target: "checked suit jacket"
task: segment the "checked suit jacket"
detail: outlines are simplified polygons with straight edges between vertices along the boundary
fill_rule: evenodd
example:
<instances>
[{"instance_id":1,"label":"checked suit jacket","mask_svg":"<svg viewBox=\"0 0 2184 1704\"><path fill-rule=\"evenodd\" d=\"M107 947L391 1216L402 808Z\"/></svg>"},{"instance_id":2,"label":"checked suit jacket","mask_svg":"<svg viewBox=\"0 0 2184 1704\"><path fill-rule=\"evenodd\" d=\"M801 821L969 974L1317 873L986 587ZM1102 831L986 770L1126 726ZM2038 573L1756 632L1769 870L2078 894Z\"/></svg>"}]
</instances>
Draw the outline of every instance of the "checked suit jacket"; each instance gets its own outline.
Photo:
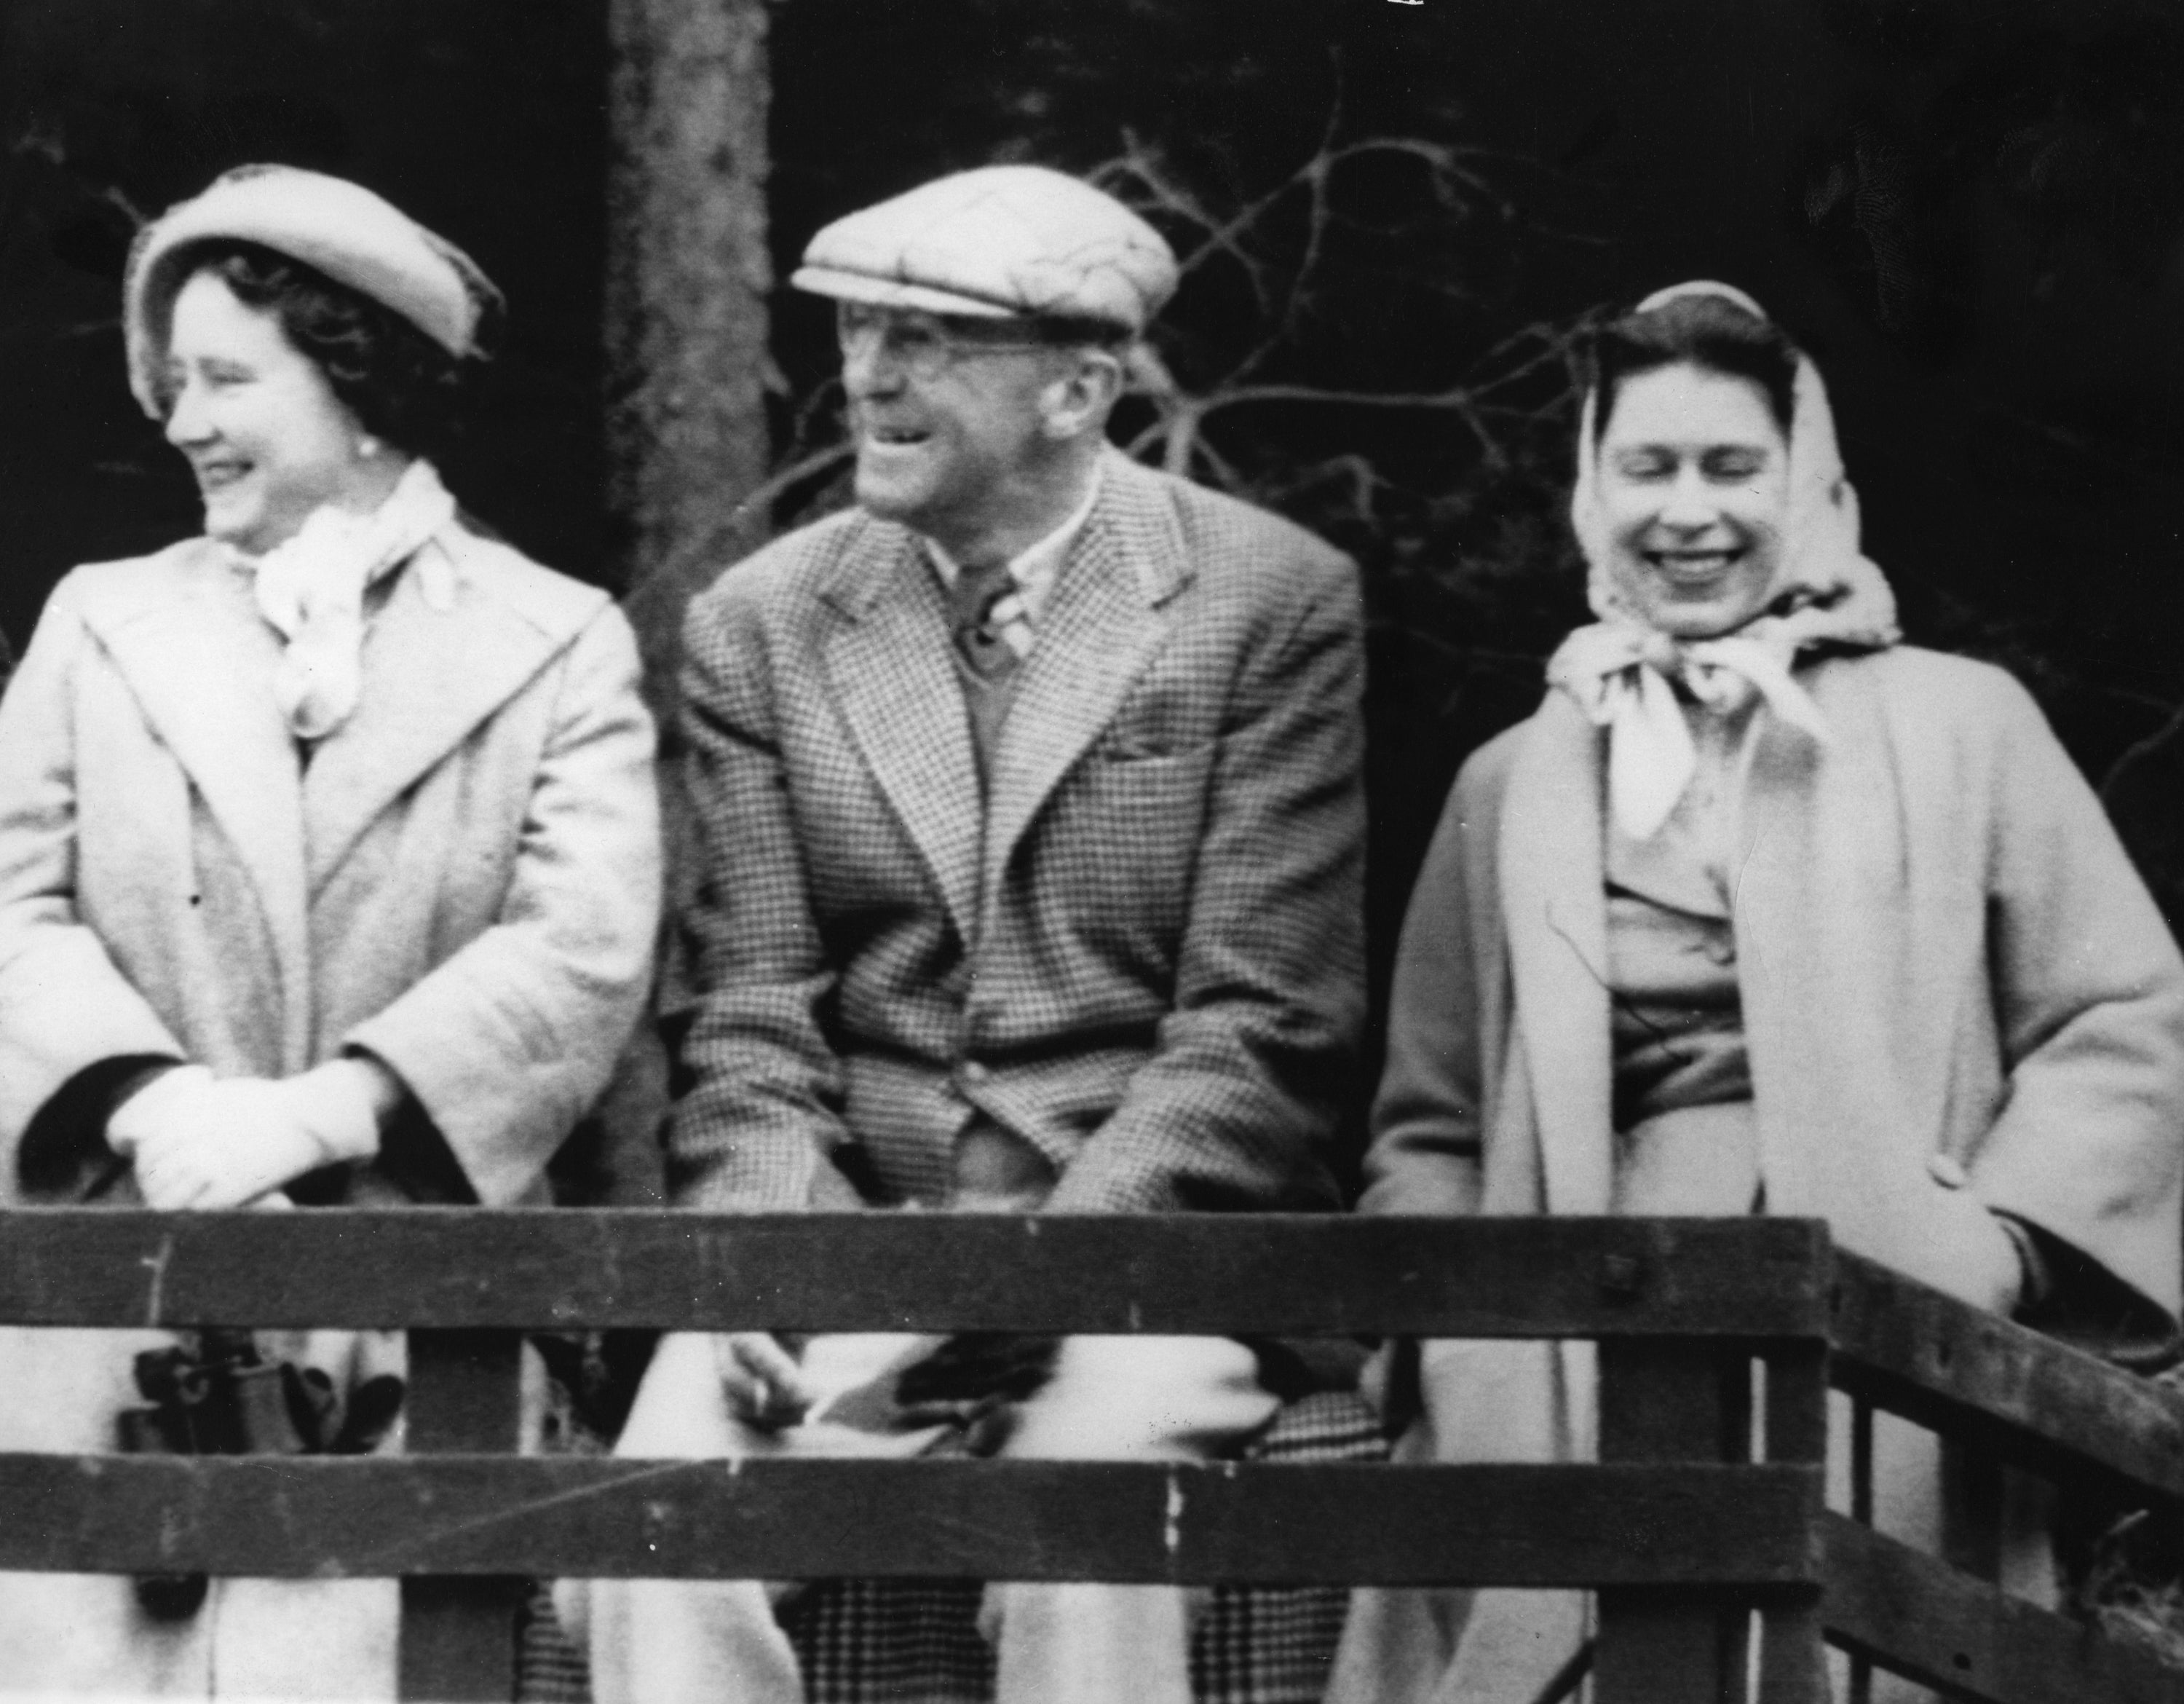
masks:
<instances>
[{"instance_id":1,"label":"checked suit jacket","mask_svg":"<svg viewBox=\"0 0 2184 1704\"><path fill-rule=\"evenodd\" d=\"M947 1201L956 1139L978 1114L1029 1142L1055 1170L1051 1211L1291 1209L1336 1204L1324 1153L1347 1092L1363 1016L1362 629L1354 571L1346 558L1286 521L1108 453L1097 501L1060 570L982 791L941 586L911 531L854 510L796 531L731 569L692 605L685 635L683 735L703 867L683 919L693 973L668 1138L671 1192L680 1204L725 1211Z\"/></svg>"}]
</instances>

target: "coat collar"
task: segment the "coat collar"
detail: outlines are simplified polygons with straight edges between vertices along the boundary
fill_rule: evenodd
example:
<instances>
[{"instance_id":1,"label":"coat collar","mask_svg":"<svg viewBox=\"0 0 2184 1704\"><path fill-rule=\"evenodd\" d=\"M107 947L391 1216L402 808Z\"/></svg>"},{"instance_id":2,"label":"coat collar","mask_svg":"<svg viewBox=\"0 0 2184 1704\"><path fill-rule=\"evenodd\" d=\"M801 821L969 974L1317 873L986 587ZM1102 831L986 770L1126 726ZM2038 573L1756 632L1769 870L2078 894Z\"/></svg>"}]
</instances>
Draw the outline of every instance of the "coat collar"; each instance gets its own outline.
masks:
<instances>
[{"instance_id":1,"label":"coat collar","mask_svg":"<svg viewBox=\"0 0 2184 1704\"><path fill-rule=\"evenodd\" d=\"M1739 952L1742 1019L1753 1078L1761 1164L1772 1211L1825 1211L1841 1234L1886 1247L1881 1233L1862 1229L1898 1210L1891 1190L1875 1186L1905 1150L1891 1129L1940 1129L1944 1076L1930 1072L1889 1087L1881 1120L1858 1115L1875 1098L1841 1092L1842 1072L1886 1073L1891 1049L1871 1041L1864 1014L1886 1010L1899 1034L1931 1023L1948 1005L1918 982L1928 958L1863 914L1871 860L1902 852L1886 830L1905 812L1875 810L1887 779L1870 771L1828 784L1819 749L1798 730L1762 720L1741 796L1733 915ZM1513 975L1549 1211L1559 1214L1606 1213L1612 1196L1613 1062L1603 878L1604 738L1564 692L1552 690L1524 729L1502 808L1498 863ZM1836 694L1825 701L1847 745L1880 751L1890 742L1863 725L1860 706ZM1825 1139L1816 1139L1808 1109L1834 1108ZM1927 1051L1948 1048L1945 1030Z\"/></svg>"},{"instance_id":2,"label":"coat collar","mask_svg":"<svg viewBox=\"0 0 2184 1704\"><path fill-rule=\"evenodd\" d=\"M85 623L99 640L151 725L189 777L258 892L287 1005L308 1011L309 964L304 838L298 762L290 733L270 690L281 641L258 615L248 584L209 542L198 539L144 565L150 572L111 580L83 606Z\"/></svg>"},{"instance_id":3,"label":"coat collar","mask_svg":"<svg viewBox=\"0 0 2184 1704\"><path fill-rule=\"evenodd\" d=\"M987 798L982 799L971 735L950 649L949 619L939 585L914 534L896 524L858 517L818 591L845 618L826 643L828 679L861 754L931 870L964 940L976 940L983 894L991 892L1016 846L1054 788L1108 722L1167 630L1168 603L1191 578L1182 533L1161 478L1111 450L1103 465L1099 496L1064 561L1005 723Z\"/></svg>"},{"instance_id":4,"label":"coat collar","mask_svg":"<svg viewBox=\"0 0 2184 1704\"><path fill-rule=\"evenodd\" d=\"M426 604L414 573L399 574L366 634L360 706L354 717L318 748L306 777L269 685L281 641L259 616L248 584L209 540L192 540L87 601L84 617L230 841L259 892L284 978L307 977L308 904L376 816L471 734L564 648L575 630L568 620L546 615L547 601L503 596L487 546L452 528L424 548L447 551L458 571L455 608L442 612Z\"/></svg>"},{"instance_id":5,"label":"coat collar","mask_svg":"<svg viewBox=\"0 0 2184 1704\"><path fill-rule=\"evenodd\" d=\"M374 819L521 690L567 646L576 630L562 621L539 622L535 611L499 595L467 534L445 529L423 550L444 551L457 569L454 607L439 611L426 599L417 573L404 571L369 627L361 658L362 688L357 712L318 747L302 787L311 893L319 892Z\"/></svg>"},{"instance_id":6,"label":"coat collar","mask_svg":"<svg viewBox=\"0 0 2184 1704\"><path fill-rule=\"evenodd\" d=\"M1497 861L1528 1080L1536 1115L1548 1211L1557 1214L1603 1214L1609 1209L1612 1179L1612 1068L1606 913L1602 893L1602 737L1565 695L1552 691L1529 724L1513 762L1502 817Z\"/></svg>"}]
</instances>

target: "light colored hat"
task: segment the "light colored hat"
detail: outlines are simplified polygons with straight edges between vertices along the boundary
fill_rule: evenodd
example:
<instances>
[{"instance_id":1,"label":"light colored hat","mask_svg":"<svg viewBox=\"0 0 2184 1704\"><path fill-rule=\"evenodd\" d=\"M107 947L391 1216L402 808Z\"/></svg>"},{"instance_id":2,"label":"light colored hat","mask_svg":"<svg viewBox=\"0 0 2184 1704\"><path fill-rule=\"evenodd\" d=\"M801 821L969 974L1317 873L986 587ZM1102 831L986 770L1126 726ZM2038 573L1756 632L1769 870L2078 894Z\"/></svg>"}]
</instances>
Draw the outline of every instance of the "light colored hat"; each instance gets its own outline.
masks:
<instances>
[{"instance_id":1,"label":"light colored hat","mask_svg":"<svg viewBox=\"0 0 2184 1704\"><path fill-rule=\"evenodd\" d=\"M1000 165L950 175L830 223L812 238L790 282L798 288L843 300L983 317L1045 317L1095 321L1135 336L1173 293L1178 277L1174 255L1160 233L1117 199L1079 180L1040 166Z\"/></svg>"},{"instance_id":2,"label":"light colored hat","mask_svg":"<svg viewBox=\"0 0 2184 1704\"><path fill-rule=\"evenodd\" d=\"M176 204L139 232L129 259L124 282L124 320L131 390L148 414L159 416L158 383L168 347L173 303L188 270L188 249L209 240L238 239L259 244L303 263L393 310L456 358L482 356L481 327L503 306L499 292L466 255L367 188L336 176L279 165L255 165L226 171L196 198Z\"/></svg>"}]
</instances>

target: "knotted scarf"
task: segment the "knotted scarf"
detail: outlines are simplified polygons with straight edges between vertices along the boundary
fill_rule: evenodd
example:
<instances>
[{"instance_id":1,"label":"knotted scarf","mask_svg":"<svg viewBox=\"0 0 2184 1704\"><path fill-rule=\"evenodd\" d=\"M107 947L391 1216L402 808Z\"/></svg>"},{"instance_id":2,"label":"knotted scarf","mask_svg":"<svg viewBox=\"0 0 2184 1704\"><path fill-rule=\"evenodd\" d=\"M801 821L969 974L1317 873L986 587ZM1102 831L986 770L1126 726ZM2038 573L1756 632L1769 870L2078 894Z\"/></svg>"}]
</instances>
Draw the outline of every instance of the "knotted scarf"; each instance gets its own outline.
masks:
<instances>
[{"instance_id":1,"label":"knotted scarf","mask_svg":"<svg viewBox=\"0 0 2184 1704\"><path fill-rule=\"evenodd\" d=\"M1571 520L1589 567L1588 601L1599 622L1573 631L1548 663L1548 681L1569 694L1594 724L1607 728L1609 801L1618 825L1635 840L1650 840L1673 812L1696 771L1696 750L1676 688L1709 713L1732 715L1758 695L1774 715L1824 746L1830 734L1819 707L1792 676L1800 655L1819 646L1854 651L1886 648L1899 639L1892 595L1880 570L1860 552L1858 497L1845 477L1825 390L1812 361L1800 355L1795 376L1782 557L1763 612L1735 632L1704 640L1677 639L1648 624L1617 588L1610 567L1613 545L1600 483L1596 391L1585 396L1580 423ZM1767 316L1748 296L1726 285L1699 281L1660 291L1638 305L1646 313L1688 294L1718 295L1763 320Z\"/></svg>"},{"instance_id":2,"label":"knotted scarf","mask_svg":"<svg viewBox=\"0 0 2184 1704\"><path fill-rule=\"evenodd\" d=\"M380 507L363 515L323 506L313 511L293 535L255 559L230 549L233 565L254 576L257 608L286 643L273 682L276 701L296 738L319 740L337 730L354 712L360 694L364 599L370 588L402 567L455 517L455 503L429 461L414 461ZM454 608L456 588L453 562L437 552L419 560L420 589L429 607L443 612Z\"/></svg>"}]
</instances>

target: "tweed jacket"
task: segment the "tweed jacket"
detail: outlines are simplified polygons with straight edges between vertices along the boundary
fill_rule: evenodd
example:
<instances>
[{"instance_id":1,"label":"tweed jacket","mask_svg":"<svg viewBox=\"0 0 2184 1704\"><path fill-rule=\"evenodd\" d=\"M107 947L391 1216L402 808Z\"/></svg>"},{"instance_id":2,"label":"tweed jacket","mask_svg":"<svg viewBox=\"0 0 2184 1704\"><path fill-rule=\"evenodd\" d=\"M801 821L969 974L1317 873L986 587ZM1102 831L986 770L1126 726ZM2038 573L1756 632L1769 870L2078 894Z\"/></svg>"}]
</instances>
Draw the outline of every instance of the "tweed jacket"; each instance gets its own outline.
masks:
<instances>
[{"instance_id":1,"label":"tweed jacket","mask_svg":"<svg viewBox=\"0 0 2184 1704\"><path fill-rule=\"evenodd\" d=\"M692 606L686 634L685 727L705 865L689 921L698 974L669 1139L671 1189L688 1205L737 1210L947 1199L955 1141L977 1111L1029 1143L1057 1174L1046 1205L1057 1210L1323 1207L1335 1199L1323 1159L1362 1020L1361 619L1349 562L1288 522L1109 454L1097 501L1063 563L999 740L989 798L983 797L941 591L914 534L854 511L797 532L729 572Z\"/></svg>"},{"instance_id":2,"label":"tweed jacket","mask_svg":"<svg viewBox=\"0 0 2184 1704\"><path fill-rule=\"evenodd\" d=\"M172 1054L227 1075L288 1075L357 1044L398 1073L452 1152L445 1192L496 1204L538 1198L545 1159L599 1092L642 1007L658 908L659 853L650 722L638 697L633 640L604 595L533 565L511 550L450 525L424 548L448 553L457 571L458 606L444 614L426 605L415 573L400 574L368 631L360 707L302 769L270 688L280 641L255 611L248 584L206 540L192 540L148 558L78 568L57 588L0 710L0 1135L14 1189L14 1146L46 1100L83 1067L114 1055Z\"/></svg>"}]
</instances>

